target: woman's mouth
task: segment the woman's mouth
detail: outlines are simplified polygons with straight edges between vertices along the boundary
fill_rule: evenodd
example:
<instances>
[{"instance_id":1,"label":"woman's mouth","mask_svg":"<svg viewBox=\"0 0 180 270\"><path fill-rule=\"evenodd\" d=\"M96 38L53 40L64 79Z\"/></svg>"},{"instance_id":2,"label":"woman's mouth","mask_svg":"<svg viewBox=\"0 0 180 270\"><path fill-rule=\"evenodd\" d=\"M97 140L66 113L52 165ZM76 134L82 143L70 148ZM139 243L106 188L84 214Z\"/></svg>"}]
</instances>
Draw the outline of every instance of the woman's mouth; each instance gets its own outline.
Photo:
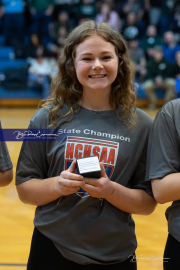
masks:
<instances>
[{"instance_id":1,"label":"woman's mouth","mask_svg":"<svg viewBox=\"0 0 180 270\"><path fill-rule=\"evenodd\" d=\"M90 75L87 77L92 78L103 78L107 75L105 74L98 74L100 75L97 74L95 75Z\"/></svg>"}]
</instances>

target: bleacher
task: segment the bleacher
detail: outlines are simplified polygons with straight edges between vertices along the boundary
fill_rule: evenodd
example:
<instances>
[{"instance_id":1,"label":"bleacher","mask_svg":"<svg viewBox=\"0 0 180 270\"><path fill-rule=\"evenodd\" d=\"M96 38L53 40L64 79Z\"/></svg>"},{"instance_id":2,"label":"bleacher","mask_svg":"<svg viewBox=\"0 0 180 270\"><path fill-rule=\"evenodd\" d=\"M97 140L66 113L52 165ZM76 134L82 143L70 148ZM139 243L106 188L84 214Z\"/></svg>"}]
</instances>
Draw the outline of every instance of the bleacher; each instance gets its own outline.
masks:
<instances>
[{"instance_id":1,"label":"bleacher","mask_svg":"<svg viewBox=\"0 0 180 270\"><path fill-rule=\"evenodd\" d=\"M139 107L143 106L141 107L148 106L149 102L148 98L145 92L145 91L142 86L139 86L138 88L137 99L137 103ZM158 104L156 105L161 106L164 104L164 100L163 99L165 94L165 90L163 89L156 89L155 91L158 98Z\"/></svg>"},{"instance_id":2,"label":"bleacher","mask_svg":"<svg viewBox=\"0 0 180 270\"><path fill-rule=\"evenodd\" d=\"M4 80L6 79L5 72L7 71L11 72L11 70L25 66L27 63L26 59L15 59L14 56L14 51L13 47L5 46L3 46L3 38L1 35L0 40L0 92L0 105L12 106L16 105L20 106L37 105L42 98L41 93L42 92L37 92L36 90L31 88L27 86L25 88L21 89L11 89L4 87L3 86Z\"/></svg>"}]
</instances>

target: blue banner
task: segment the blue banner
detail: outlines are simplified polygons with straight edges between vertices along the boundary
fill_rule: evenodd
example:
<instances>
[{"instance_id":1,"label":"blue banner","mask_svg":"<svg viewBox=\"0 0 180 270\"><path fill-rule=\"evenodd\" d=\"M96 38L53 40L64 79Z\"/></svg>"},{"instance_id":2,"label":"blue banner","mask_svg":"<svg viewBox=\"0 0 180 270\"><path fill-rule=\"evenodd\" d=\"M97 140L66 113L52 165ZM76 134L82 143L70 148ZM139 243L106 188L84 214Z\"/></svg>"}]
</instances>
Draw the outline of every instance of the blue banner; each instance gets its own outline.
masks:
<instances>
[{"instance_id":1,"label":"blue banner","mask_svg":"<svg viewBox=\"0 0 180 270\"><path fill-rule=\"evenodd\" d=\"M65 136L63 135L67 134L64 129L64 132L61 131L63 130L55 129L0 129L0 141L47 141L62 140Z\"/></svg>"}]
</instances>

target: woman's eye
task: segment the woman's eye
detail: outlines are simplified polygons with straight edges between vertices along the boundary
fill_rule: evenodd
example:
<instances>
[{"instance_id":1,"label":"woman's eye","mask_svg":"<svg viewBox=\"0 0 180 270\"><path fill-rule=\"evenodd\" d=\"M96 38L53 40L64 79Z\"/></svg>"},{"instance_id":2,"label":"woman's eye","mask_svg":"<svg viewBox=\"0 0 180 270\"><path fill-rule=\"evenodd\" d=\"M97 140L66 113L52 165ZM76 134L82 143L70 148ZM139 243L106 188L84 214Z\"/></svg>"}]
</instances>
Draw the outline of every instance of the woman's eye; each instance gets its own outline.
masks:
<instances>
[{"instance_id":1,"label":"woman's eye","mask_svg":"<svg viewBox=\"0 0 180 270\"><path fill-rule=\"evenodd\" d=\"M90 61L92 59L88 58L83 58L82 60L86 61Z\"/></svg>"},{"instance_id":2,"label":"woman's eye","mask_svg":"<svg viewBox=\"0 0 180 270\"><path fill-rule=\"evenodd\" d=\"M103 57L104 60L108 60L111 59L111 56L107 56Z\"/></svg>"}]
</instances>

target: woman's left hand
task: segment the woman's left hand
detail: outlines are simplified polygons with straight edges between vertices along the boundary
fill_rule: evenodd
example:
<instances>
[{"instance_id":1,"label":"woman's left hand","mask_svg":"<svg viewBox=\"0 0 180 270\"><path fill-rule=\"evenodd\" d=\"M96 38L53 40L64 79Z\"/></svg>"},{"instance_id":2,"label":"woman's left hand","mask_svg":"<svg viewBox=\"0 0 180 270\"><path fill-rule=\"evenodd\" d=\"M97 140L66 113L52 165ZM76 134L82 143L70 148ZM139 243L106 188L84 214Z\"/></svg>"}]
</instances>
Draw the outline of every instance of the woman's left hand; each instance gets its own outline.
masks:
<instances>
[{"instance_id":1,"label":"woman's left hand","mask_svg":"<svg viewBox=\"0 0 180 270\"><path fill-rule=\"evenodd\" d=\"M101 199L102 198L106 200L111 204L122 211L129 213L138 214L144 214L146 215L152 213L152 211L154 211L156 204L155 199L150 196L143 190L139 189L134 189L128 188L118 183L111 181L106 174L103 164L104 163L100 163L101 171L101 178L97 179L93 178L87 178L85 177L83 178L81 187L86 191L88 192L90 196Z\"/></svg>"},{"instance_id":2,"label":"woman's left hand","mask_svg":"<svg viewBox=\"0 0 180 270\"><path fill-rule=\"evenodd\" d=\"M102 198L106 199L110 197L113 192L114 186L114 182L111 181L106 174L105 169L102 162L100 162L101 172L101 178L98 179L94 178L88 178L84 177L83 179L84 183L82 184L82 188L89 193L90 196L97 198Z\"/></svg>"}]
</instances>

